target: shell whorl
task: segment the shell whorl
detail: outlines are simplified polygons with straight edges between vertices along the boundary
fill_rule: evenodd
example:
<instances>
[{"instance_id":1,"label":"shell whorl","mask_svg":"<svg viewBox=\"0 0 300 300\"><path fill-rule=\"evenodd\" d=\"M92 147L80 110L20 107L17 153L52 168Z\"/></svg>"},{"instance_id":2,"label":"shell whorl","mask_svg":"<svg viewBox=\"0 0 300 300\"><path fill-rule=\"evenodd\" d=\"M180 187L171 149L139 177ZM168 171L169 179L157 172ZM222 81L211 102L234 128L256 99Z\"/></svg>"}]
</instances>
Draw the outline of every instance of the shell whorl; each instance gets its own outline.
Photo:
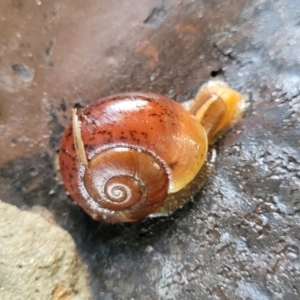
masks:
<instances>
[{"instance_id":1,"label":"shell whorl","mask_svg":"<svg viewBox=\"0 0 300 300\"><path fill-rule=\"evenodd\" d=\"M100 212L104 210L109 210L109 215L119 220L126 221L135 221L140 219L155 211L160 207L167 196L169 179L165 168L161 162L151 154L124 147L116 147L102 152L95 156L91 161L83 177L84 187L91 198L95 201L94 206Z\"/></svg>"}]
</instances>

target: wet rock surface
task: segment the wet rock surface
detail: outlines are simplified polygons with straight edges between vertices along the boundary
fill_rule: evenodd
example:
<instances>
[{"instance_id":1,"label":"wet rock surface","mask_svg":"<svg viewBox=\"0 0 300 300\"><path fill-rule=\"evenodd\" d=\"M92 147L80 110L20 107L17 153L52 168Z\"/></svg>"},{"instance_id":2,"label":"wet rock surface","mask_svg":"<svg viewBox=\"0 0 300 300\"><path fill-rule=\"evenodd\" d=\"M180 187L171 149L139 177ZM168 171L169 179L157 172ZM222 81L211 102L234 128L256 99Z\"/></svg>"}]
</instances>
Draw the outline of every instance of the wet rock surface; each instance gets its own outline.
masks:
<instances>
[{"instance_id":1,"label":"wet rock surface","mask_svg":"<svg viewBox=\"0 0 300 300\"><path fill-rule=\"evenodd\" d=\"M0 165L0 197L5 201L26 209L36 205L44 206L54 214L55 220L73 236L78 250L88 267L94 299L299 299L300 295L300 191L299 163L300 159L299 119L300 109L300 21L297 1L225 1L129 1L122 5L104 1L61 1L24 3L5 0L0 3L0 38L3 46L0 53L0 122L1 146ZM136 224L110 225L94 222L67 198L54 170L54 161L63 129L70 120L70 108L76 103L87 105L102 96L117 92L140 90L158 92L181 101L192 98L200 84L212 77L223 79L250 99L244 118L214 145L217 157L214 171L203 190L196 195L192 201L169 218L151 219Z\"/></svg>"}]
</instances>

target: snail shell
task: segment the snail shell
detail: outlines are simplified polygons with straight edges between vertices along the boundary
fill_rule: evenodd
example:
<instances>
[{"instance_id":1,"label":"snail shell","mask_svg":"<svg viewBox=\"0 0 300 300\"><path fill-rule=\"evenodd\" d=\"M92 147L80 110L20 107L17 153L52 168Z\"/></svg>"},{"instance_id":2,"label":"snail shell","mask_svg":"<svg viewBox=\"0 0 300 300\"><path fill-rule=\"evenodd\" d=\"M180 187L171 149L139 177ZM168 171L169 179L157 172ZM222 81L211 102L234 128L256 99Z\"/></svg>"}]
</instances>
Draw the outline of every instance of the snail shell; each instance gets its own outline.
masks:
<instances>
[{"instance_id":1,"label":"snail shell","mask_svg":"<svg viewBox=\"0 0 300 300\"><path fill-rule=\"evenodd\" d=\"M80 206L96 220L102 220L113 223L118 222L130 222L137 221L157 211L162 207L167 196L181 190L194 178L201 168L205 160L209 142L215 134L226 126L223 120L228 115L226 101L215 92L204 91L197 95L190 108L191 114L178 103L164 96L150 93L130 93L113 95L102 99L82 110L79 114L73 109L73 123L68 127L63 136L60 148L59 161L62 179L69 194Z\"/></svg>"},{"instance_id":2,"label":"snail shell","mask_svg":"<svg viewBox=\"0 0 300 300\"><path fill-rule=\"evenodd\" d=\"M181 189L194 178L204 162L208 146L206 133L202 125L184 109L181 105L166 97L159 95L147 93L130 93L111 96L100 100L83 110L77 118L80 125L80 136L75 139L82 141L86 158L79 161L74 140L74 124L67 129L63 136L60 151L60 166L62 178L69 193L94 219L102 219L109 222L136 221L157 210L162 204L168 193L173 193Z\"/></svg>"}]
</instances>

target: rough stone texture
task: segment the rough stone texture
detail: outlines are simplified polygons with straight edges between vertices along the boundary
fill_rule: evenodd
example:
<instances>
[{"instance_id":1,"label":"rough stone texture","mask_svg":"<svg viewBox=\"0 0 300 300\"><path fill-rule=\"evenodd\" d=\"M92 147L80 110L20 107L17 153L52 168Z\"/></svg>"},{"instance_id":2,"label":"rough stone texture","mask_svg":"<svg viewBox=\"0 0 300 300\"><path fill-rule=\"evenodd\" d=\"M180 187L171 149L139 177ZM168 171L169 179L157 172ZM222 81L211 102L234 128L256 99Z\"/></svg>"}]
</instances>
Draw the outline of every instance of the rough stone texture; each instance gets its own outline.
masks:
<instances>
[{"instance_id":1,"label":"rough stone texture","mask_svg":"<svg viewBox=\"0 0 300 300\"><path fill-rule=\"evenodd\" d=\"M86 271L79 259L72 239L69 234L54 224L47 221L42 217L35 213L21 211L17 208L13 206L0 201L0 209L1 213L0 226L0 299L4 300L31 299L72 300L91 299L90 291L88 283Z\"/></svg>"},{"instance_id":2,"label":"rough stone texture","mask_svg":"<svg viewBox=\"0 0 300 300\"><path fill-rule=\"evenodd\" d=\"M270 1L266 0L181 1L165 0L111 2L107 0L26 1L2 0L0 6L0 60L0 112L1 155L0 160L0 197L7 202L26 208L39 204L51 210L57 222L71 233L81 254L88 265L94 299L300 299L300 172L300 124L300 34L299 1L289 0ZM232 86L249 97L249 105L245 116L238 125L216 143L217 161L209 182L193 201L169 218L148 220L139 223L113 226L94 222L66 197L62 187L55 178L53 163L63 129L70 120L70 109L76 102L85 105L100 97L116 92L139 90L159 92L181 101L190 98L202 82L212 77L225 79Z\"/></svg>"}]
</instances>

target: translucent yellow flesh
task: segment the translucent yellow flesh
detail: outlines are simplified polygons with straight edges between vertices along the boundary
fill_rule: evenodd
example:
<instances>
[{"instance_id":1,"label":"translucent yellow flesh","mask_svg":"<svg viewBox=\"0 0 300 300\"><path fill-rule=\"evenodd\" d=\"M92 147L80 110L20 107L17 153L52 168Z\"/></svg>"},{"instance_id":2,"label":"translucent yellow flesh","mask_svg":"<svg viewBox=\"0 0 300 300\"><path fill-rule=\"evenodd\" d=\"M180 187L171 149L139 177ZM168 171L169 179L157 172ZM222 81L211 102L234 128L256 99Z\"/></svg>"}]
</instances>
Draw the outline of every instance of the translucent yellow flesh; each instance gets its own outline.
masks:
<instances>
[{"instance_id":1,"label":"translucent yellow flesh","mask_svg":"<svg viewBox=\"0 0 300 300\"><path fill-rule=\"evenodd\" d=\"M187 126L181 130L187 132L187 139L180 142L184 145L178 147L178 149L174 149L172 150L174 157L178 158L178 164L174 169L173 167L169 189L169 193L173 193L179 191L184 187L191 181L192 181L201 168L205 160L207 152L208 146L207 138L206 133L203 127L196 120L191 119L190 125L191 127ZM192 126L191 122L195 124Z\"/></svg>"},{"instance_id":2,"label":"translucent yellow flesh","mask_svg":"<svg viewBox=\"0 0 300 300\"><path fill-rule=\"evenodd\" d=\"M226 109L215 131L215 134L225 129L237 121L243 111L245 103L244 104L244 99L243 95L233 89L226 84L222 82L212 82L206 86L199 92L195 98L203 93L208 92L213 93L222 98L226 106Z\"/></svg>"}]
</instances>

